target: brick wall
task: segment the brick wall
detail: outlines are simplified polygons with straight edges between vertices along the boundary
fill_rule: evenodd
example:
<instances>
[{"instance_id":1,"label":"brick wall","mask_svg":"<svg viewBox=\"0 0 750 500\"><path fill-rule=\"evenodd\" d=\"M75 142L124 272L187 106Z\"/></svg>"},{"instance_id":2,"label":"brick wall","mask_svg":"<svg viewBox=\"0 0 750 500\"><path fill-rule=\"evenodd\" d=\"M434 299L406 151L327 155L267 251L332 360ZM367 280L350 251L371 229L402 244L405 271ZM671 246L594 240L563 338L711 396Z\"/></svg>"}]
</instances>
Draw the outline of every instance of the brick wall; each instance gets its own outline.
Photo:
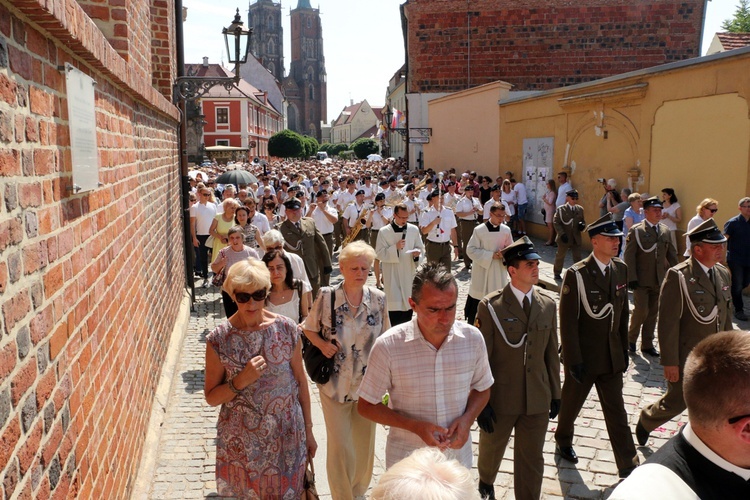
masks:
<instances>
[{"instance_id":1,"label":"brick wall","mask_svg":"<svg viewBox=\"0 0 750 500\"><path fill-rule=\"evenodd\" d=\"M132 63L135 58L151 62L151 23L127 24L140 55L124 60L121 46L114 46L74 0L0 2L0 498L33 497L127 498L138 466L154 393L184 287L176 127L178 114L167 98L151 85L153 76L145 64ZM57 68L68 62L96 80L97 139L100 155L100 187L92 192L73 194L65 77ZM132 0L133 12L148 12L149 0Z\"/></svg>"},{"instance_id":2,"label":"brick wall","mask_svg":"<svg viewBox=\"0 0 750 500\"><path fill-rule=\"evenodd\" d=\"M471 0L410 0L405 7L408 24L408 48L409 92L452 92L502 79L514 85L514 90L541 90L579 83L669 62L699 56L704 0L576 0Z\"/></svg>"}]
</instances>

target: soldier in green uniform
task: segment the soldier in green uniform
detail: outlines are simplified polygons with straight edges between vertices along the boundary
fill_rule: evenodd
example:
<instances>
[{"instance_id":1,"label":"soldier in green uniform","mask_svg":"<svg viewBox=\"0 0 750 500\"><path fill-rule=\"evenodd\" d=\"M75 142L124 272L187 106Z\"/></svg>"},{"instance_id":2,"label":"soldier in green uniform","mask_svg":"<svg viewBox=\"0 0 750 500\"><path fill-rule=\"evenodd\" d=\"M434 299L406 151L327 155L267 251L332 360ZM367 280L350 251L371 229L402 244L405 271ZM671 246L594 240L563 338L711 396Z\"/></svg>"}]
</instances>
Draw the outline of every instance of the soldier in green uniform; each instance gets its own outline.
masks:
<instances>
[{"instance_id":1,"label":"soldier in green uniform","mask_svg":"<svg viewBox=\"0 0 750 500\"><path fill-rule=\"evenodd\" d=\"M543 448L549 419L556 417L560 406L560 363L558 353L556 303L552 294L535 286L539 279L539 257L528 237L523 237L503 250L502 254L511 282L502 289L489 294L479 303L476 324L485 338L490 365L495 382L491 389L490 402L477 419L480 429L478 467L479 473L479 490L484 498L494 499L494 482L511 434L515 428L514 455L514 494L516 499L538 500L540 496L544 469Z\"/></svg>"},{"instance_id":2,"label":"soldier in green uniform","mask_svg":"<svg viewBox=\"0 0 750 500\"><path fill-rule=\"evenodd\" d=\"M570 267L565 275L560 302L560 330L565 377L558 425L555 435L558 453L567 460L577 464L578 458L572 446L575 420L592 387L596 386L620 477L627 477L639 463L623 400L623 373L628 366L627 339L628 316L627 271L625 263L616 257L622 233L613 221L609 213L589 226L587 230L594 250L590 256Z\"/></svg>"},{"instance_id":3,"label":"soldier in green uniform","mask_svg":"<svg viewBox=\"0 0 750 500\"><path fill-rule=\"evenodd\" d=\"M629 287L633 290L634 308L628 333L629 351L635 353L637 339L642 332L641 352L656 357L660 354L653 346L658 311L659 291L667 269L677 264L677 255L671 239L669 227L660 222L662 213L662 201L657 197L651 197L643 202L645 219L631 227L627 235L624 259L627 266Z\"/></svg>"},{"instance_id":4,"label":"soldier in green uniform","mask_svg":"<svg viewBox=\"0 0 750 500\"><path fill-rule=\"evenodd\" d=\"M651 431L684 411L686 407L682 388L683 368L689 353L702 339L721 331L732 330L731 283L729 271L720 263L723 257L726 239L712 218L705 221L688 233L692 254L689 259L669 269L661 289L659 304L658 332L664 376L668 383L666 391L659 400L643 409L636 427L636 436L640 445L646 445Z\"/></svg>"},{"instance_id":5,"label":"soldier in green uniform","mask_svg":"<svg viewBox=\"0 0 750 500\"><path fill-rule=\"evenodd\" d=\"M584 214L583 207L577 204L579 196L578 191L574 189L566 192L566 203L557 208L553 217L553 224L554 228L557 233L557 238L556 242L558 247L554 263L554 276L556 280L562 280L561 275L566 254L570 248L575 263L581 260L581 232L585 229L586 225L584 218Z\"/></svg>"}]
</instances>

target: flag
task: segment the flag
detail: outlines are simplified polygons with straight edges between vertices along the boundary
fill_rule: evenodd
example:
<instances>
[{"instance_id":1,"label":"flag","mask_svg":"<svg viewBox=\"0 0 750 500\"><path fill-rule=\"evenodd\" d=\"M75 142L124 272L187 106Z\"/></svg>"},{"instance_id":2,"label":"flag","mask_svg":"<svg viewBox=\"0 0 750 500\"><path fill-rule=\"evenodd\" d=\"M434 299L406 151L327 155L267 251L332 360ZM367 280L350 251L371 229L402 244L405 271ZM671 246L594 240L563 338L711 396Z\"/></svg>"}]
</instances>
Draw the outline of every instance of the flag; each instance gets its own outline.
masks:
<instances>
[{"instance_id":1,"label":"flag","mask_svg":"<svg viewBox=\"0 0 750 500\"><path fill-rule=\"evenodd\" d=\"M398 109L394 108L393 110L393 114L391 122L391 129L394 129L399 128L399 122L400 124L402 114Z\"/></svg>"}]
</instances>

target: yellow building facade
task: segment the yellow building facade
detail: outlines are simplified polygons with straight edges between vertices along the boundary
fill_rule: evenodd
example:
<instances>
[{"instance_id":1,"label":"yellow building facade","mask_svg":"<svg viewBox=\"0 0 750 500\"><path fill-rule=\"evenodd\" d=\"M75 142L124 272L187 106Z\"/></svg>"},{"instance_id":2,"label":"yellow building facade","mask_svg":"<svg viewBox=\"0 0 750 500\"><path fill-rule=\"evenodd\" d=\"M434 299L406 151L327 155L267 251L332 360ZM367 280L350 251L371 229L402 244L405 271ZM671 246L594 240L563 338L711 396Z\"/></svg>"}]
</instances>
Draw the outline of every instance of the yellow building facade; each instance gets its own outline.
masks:
<instances>
[{"instance_id":1,"label":"yellow building facade","mask_svg":"<svg viewBox=\"0 0 750 500\"><path fill-rule=\"evenodd\" d=\"M635 192L659 195L662 188L674 188L682 207L683 217L678 227L684 229L702 198L710 197L718 200L720 209L716 216L718 226L737 213L737 202L750 191L750 47L652 68L587 83L533 94L509 95L491 105L489 92L478 92L478 88L450 95L430 103L430 123L434 137L426 151L426 166L441 168L447 163L461 170L475 158L472 168L483 174L494 176L509 169L534 188L542 185L541 179L562 170L567 171L575 188L579 190L588 223L598 218L603 189L597 178L616 179L618 188L629 187ZM529 150L543 145L549 152L549 173L538 168L539 157ZM532 234L544 235L543 225L530 224ZM494 153L486 136L494 132ZM532 204L544 193L539 187L534 194ZM533 214L539 211L538 203L529 209Z\"/></svg>"}]
</instances>

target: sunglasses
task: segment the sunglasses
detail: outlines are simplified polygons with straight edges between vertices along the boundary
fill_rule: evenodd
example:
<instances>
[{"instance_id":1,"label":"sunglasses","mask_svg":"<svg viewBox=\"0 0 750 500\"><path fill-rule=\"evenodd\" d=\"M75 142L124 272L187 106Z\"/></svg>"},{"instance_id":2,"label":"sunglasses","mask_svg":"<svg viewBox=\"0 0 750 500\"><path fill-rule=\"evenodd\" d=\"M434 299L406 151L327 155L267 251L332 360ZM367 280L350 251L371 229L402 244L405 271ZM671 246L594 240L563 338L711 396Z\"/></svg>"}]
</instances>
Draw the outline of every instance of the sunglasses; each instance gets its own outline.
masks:
<instances>
[{"instance_id":1,"label":"sunglasses","mask_svg":"<svg viewBox=\"0 0 750 500\"><path fill-rule=\"evenodd\" d=\"M252 293L240 292L235 293L235 302L242 304L249 302L251 299L257 302L260 302L265 300L267 296L267 289L261 289Z\"/></svg>"},{"instance_id":2,"label":"sunglasses","mask_svg":"<svg viewBox=\"0 0 750 500\"><path fill-rule=\"evenodd\" d=\"M706 209L708 210L712 213L715 213L719 210L717 209Z\"/></svg>"}]
</instances>

